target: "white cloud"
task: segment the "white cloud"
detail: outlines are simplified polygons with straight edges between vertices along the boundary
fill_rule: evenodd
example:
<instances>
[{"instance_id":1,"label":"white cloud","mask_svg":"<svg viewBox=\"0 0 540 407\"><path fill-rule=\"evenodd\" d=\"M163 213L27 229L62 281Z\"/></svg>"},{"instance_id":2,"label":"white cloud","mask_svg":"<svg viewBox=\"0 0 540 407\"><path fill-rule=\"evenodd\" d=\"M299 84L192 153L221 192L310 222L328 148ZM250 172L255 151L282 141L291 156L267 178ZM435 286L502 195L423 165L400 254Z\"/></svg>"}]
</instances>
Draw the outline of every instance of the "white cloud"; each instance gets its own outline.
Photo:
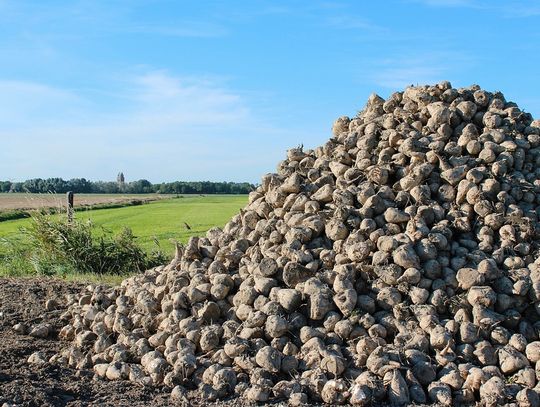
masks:
<instances>
[{"instance_id":1,"label":"white cloud","mask_svg":"<svg viewBox=\"0 0 540 407\"><path fill-rule=\"evenodd\" d=\"M425 84L431 84L439 82L443 80L451 80L458 74L461 69L467 67L473 63L473 59L466 54L448 51L446 52L428 52L418 55L411 51L411 56L405 53L392 58L374 61L371 68L369 78L379 86L392 89L400 89L410 85Z\"/></svg>"},{"instance_id":2,"label":"white cloud","mask_svg":"<svg viewBox=\"0 0 540 407\"><path fill-rule=\"evenodd\" d=\"M429 6L436 6L453 7L457 7L464 6L471 7L476 5L476 2L473 0L414 0L414 1L425 4Z\"/></svg>"},{"instance_id":3,"label":"white cloud","mask_svg":"<svg viewBox=\"0 0 540 407\"><path fill-rule=\"evenodd\" d=\"M372 35L377 34L386 34L388 30L387 28L379 25L361 16L350 14L342 14L338 15L330 16L326 19L326 24L330 27L334 29L351 30L357 30L361 31L368 32Z\"/></svg>"},{"instance_id":4,"label":"white cloud","mask_svg":"<svg viewBox=\"0 0 540 407\"><path fill-rule=\"evenodd\" d=\"M494 12L508 18L526 18L540 15L540 6L537 0L502 1L488 0L405 0L408 2L420 3L432 7L455 7L468 8Z\"/></svg>"},{"instance_id":5,"label":"white cloud","mask_svg":"<svg viewBox=\"0 0 540 407\"><path fill-rule=\"evenodd\" d=\"M74 113L73 106L83 104L84 101L77 95L71 91L37 83L11 80L0 80L0 120L3 128L10 126L26 126L31 122L33 117L40 117L47 121L51 119L54 112L54 106L61 105L64 109L63 115Z\"/></svg>"},{"instance_id":6,"label":"white cloud","mask_svg":"<svg viewBox=\"0 0 540 407\"><path fill-rule=\"evenodd\" d=\"M116 27L110 27L111 30L138 33L154 34L166 36L179 37L204 38L212 38L225 36L228 32L224 27L217 24L203 22L189 21L179 21L174 26L154 25L142 25L134 23L129 23L124 26Z\"/></svg>"},{"instance_id":7,"label":"white cloud","mask_svg":"<svg viewBox=\"0 0 540 407\"><path fill-rule=\"evenodd\" d=\"M173 37L196 38L211 38L222 37L228 34L228 29L217 21L209 21L208 16L190 16L186 13L180 15L172 13L157 20L151 18L144 10L144 2L120 2L88 1L62 2L43 5L26 2L4 2L0 1L0 23L8 25L15 23L20 32L38 42L44 39L88 38L95 37L101 38L105 35L132 34L146 34Z\"/></svg>"},{"instance_id":8,"label":"white cloud","mask_svg":"<svg viewBox=\"0 0 540 407\"><path fill-rule=\"evenodd\" d=\"M519 3L510 5L506 5L503 9L504 12L507 17L524 18L538 16L540 15L540 6L537 2L533 4L529 4L525 3Z\"/></svg>"},{"instance_id":9,"label":"white cloud","mask_svg":"<svg viewBox=\"0 0 540 407\"><path fill-rule=\"evenodd\" d=\"M22 82L0 82L0 111L7 111L0 133L2 143L1 178L14 178L19 179L50 176L100 178L109 179L121 169L131 178L147 178L153 181L180 179L242 180L257 181L262 173L274 170L275 163L282 158L284 150L306 134L301 132L285 131L275 128L250 109L248 101L237 92L232 91L221 83L205 78L185 78L171 75L163 71L152 71L125 80L116 92L107 98L79 91L61 89L41 84ZM116 99L121 99L123 108L117 108Z\"/></svg>"},{"instance_id":10,"label":"white cloud","mask_svg":"<svg viewBox=\"0 0 540 407\"><path fill-rule=\"evenodd\" d=\"M374 74L374 82L381 86L388 88L404 88L411 85L434 83L442 80L444 68L431 66L411 65L412 66L393 67L389 67L381 70Z\"/></svg>"},{"instance_id":11,"label":"white cloud","mask_svg":"<svg viewBox=\"0 0 540 407\"><path fill-rule=\"evenodd\" d=\"M144 110L147 117L157 116L163 119L165 115L176 123L188 123L202 125L233 123L239 123L249 117L249 113L245 103L240 96L218 85L210 80L173 77L163 72L156 71L135 78L132 93L133 100Z\"/></svg>"}]
</instances>

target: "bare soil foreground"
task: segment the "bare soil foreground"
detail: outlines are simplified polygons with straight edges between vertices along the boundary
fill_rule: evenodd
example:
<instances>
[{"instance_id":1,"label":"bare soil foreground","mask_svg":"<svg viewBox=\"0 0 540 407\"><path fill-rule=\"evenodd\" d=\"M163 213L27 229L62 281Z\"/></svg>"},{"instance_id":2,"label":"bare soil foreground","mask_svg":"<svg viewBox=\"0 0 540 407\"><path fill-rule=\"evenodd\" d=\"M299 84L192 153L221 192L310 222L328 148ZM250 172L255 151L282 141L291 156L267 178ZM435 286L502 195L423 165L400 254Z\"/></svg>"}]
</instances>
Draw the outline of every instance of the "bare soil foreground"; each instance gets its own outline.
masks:
<instances>
[{"instance_id":1,"label":"bare soil foreground","mask_svg":"<svg viewBox=\"0 0 540 407\"><path fill-rule=\"evenodd\" d=\"M56 335L61 326L59 316L63 311L66 294L79 292L84 284L65 282L53 279L0 279L0 407L4 404L18 406L129 406L208 405L204 403L193 394L183 403L173 404L169 399L169 392L163 389L148 387L139 387L127 381L113 382L93 379L93 371L79 371L51 364L41 366L27 363L27 359L33 352L42 351L49 357L63 349L67 344L58 340ZM38 339L25 335L18 335L12 329L13 325L21 322L30 326L43 322L47 322L53 325L55 330L48 339ZM58 310L45 311L45 300L55 298L59 304ZM213 405L233 406L242 404L233 400Z\"/></svg>"}]
</instances>

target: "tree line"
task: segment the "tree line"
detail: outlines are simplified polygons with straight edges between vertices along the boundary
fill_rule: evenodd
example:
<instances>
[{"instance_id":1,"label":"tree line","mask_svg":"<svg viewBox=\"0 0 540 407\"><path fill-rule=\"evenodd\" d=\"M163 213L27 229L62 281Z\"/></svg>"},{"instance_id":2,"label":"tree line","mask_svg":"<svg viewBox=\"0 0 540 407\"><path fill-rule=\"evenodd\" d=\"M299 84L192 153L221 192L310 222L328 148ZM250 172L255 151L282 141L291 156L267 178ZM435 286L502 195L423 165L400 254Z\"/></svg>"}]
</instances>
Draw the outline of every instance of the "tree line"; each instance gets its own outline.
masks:
<instances>
[{"instance_id":1,"label":"tree line","mask_svg":"<svg viewBox=\"0 0 540 407\"><path fill-rule=\"evenodd\" d=\"M46 179L37 178L20 182L0 181L0 192L55 193L65 193L69 191L76 193L101 193L105 194L124 193L130 193L134 194L145 193L176 194L246 194L255 189L255 186L249 183L223 182L211 182L207 181L197 182L178 181L174 182L153 184L147 180L143 179L125 183L101 181L90 181L83 178L78 178L67 180L60 178L50 178Z\"/></svg>"}]
</instances>

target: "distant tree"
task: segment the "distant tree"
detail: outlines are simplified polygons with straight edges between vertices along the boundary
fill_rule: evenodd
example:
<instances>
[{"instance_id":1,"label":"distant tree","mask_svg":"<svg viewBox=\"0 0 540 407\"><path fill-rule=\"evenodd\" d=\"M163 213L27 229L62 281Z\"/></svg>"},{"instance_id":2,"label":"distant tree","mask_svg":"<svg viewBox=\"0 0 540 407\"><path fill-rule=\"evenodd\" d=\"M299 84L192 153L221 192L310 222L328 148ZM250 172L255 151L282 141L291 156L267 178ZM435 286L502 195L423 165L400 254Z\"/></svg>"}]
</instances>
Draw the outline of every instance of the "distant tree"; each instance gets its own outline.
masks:
<instances>
[{"instance_id":1,"label":"distant tree","mask_svg":"<svg viewBox=\"0 0 540 407\"><path fill-rule=\"evenodd\" d=\"M12 183L11 187L9 192L20 193L18 192L23 192L23 183L21 182L14 182L16 183Z\"/></svg>"},{"instance_id":2,"label":"distant tree","mask_svg":"<svg viewBox=\"0 0 540 407\"><path fill-rule=\"evenodd\" d=\"M142 179L140 180L134 181L127 184L127 191L131 193L149 193L153 192L152 189L152 185L148 180Z\"/></svg>"},{"instance_id":3,"label":"distant tree","mask_svg":"<svg viewBox=\"0 0 540 407\"><path fill-rule=\"evenodd\" d=\"M0 181L0 192L4 193L9 192L10 192L12 185L13 184L9 181Z\"/></svg>"},{"instance_id":4,"label":"distant tree","mask_svg":"<svg viewBox=\"0 0 540 407\"><path fill-rule=\"evenodd\" d=\"M93 192L93 183L89 181L84 178L75 178L66 182L65 191L61 191L66 193L69 189L70 190L77 193L89 193Z\"/></svg>"},{"instance_id":5,"label":"distant tree","mask_svg":"<svg viewBox=\"0 0 540 407\"><path fill-rule=\"evenodd\" d=\"M32 193L36 193L41 192L40 190L42 186L40 184L43 180L39 178L35 179L31 179L27 180L22 183L22 187L23 191Z\"/></svg>"},{"instance_id":6,"label":"distant tree","mask_svg":"<svg viewBox=\"0 0 540 407\"><path fill-rule=\"evenodd\" d=\"M36 178L20 182L0 181L0 192L60 193L64 193L68 191L72 191L76 193L98 193L111 194L124 192L135 193L188 194L246 194L255 188L254 185L248 183L216 182L205 181L201 182L193 182L177 181L169 183L153 184L147 180L143 179L127 183L96 181L95 182L89 181L84 178L76 178L66 181L60 178L50 178L46 179Z\"/></svg>"},{"instance_id":7,"label":"distant tree","mask_svg":"<svg viewBox=\"0 0 540 407\"><path fill-rule=\"evenodd\" d=\"M91 183L92 187L91 189L93 193L98 193L111 194L120 192L120 190L117 183L116 182L112 182L96 181L98 182L93 182Z\"/></svg>"}]
</instances>

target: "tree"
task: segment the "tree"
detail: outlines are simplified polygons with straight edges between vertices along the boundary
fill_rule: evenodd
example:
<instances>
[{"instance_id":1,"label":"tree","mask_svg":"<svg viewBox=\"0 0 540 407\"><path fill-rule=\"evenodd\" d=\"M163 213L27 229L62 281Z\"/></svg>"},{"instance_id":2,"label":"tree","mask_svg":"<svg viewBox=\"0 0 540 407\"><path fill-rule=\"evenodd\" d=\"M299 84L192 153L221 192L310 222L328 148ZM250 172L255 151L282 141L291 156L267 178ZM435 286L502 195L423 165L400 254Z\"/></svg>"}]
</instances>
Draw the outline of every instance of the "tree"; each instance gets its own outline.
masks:
<instances>
[{"instance_id":1,"label":"tree","mask_svg":"<svg viewBox=\"0 0 540 407\"><path fill-rule=\"evenodd\" d=\"M78 193L91 193L93 188L92 183L84 178L76 178L69 180L66 184L66 190L61 192L66 192L69 190Z\"/></svg>"},{"instance_id":2,"label":"tree","mask_svg":"<svg viewBox=\"0 0 540 407\"><path fill-rule=\"evenodd\" d=\"M153 192L152 189L152 185L148 180L142 179L140 180L134 181L128 184L128 191L132 193L149 193Z\"/></svg>"},{"instance_id":3,"label":"tree","mask_svg":"<svg viewBox=\"0 0 540 407\"><path fill-rule=\"evenodd\" d=\"M9 192L10 192L12 185L13 184L9 181L0 181L0 192L4 193Z\"/></svg>"},{"instance_id":4,"label":"tree","mask_svg":"<svg viewBox=\"0 0 540 407\"><path fill-rule=\"evenodd\" d=\"M51 178L45 179L37 178L27 180L21 183L13 183L9 181L0 181L0 192L60 193L71 191L75 193L98 193L111 194L125 192L145 194L146 193L177 194L247 194L256 187L248 183L218 182L202 181L204 182L192 182L178 181L170 183L153 184L147 180L142 179L128 183L120 183L119 181L123 179L123 173L118 174L117 182L89 181L84 178L76 178L66 181L61 178Z\"/></svg>"}]
</instances>

